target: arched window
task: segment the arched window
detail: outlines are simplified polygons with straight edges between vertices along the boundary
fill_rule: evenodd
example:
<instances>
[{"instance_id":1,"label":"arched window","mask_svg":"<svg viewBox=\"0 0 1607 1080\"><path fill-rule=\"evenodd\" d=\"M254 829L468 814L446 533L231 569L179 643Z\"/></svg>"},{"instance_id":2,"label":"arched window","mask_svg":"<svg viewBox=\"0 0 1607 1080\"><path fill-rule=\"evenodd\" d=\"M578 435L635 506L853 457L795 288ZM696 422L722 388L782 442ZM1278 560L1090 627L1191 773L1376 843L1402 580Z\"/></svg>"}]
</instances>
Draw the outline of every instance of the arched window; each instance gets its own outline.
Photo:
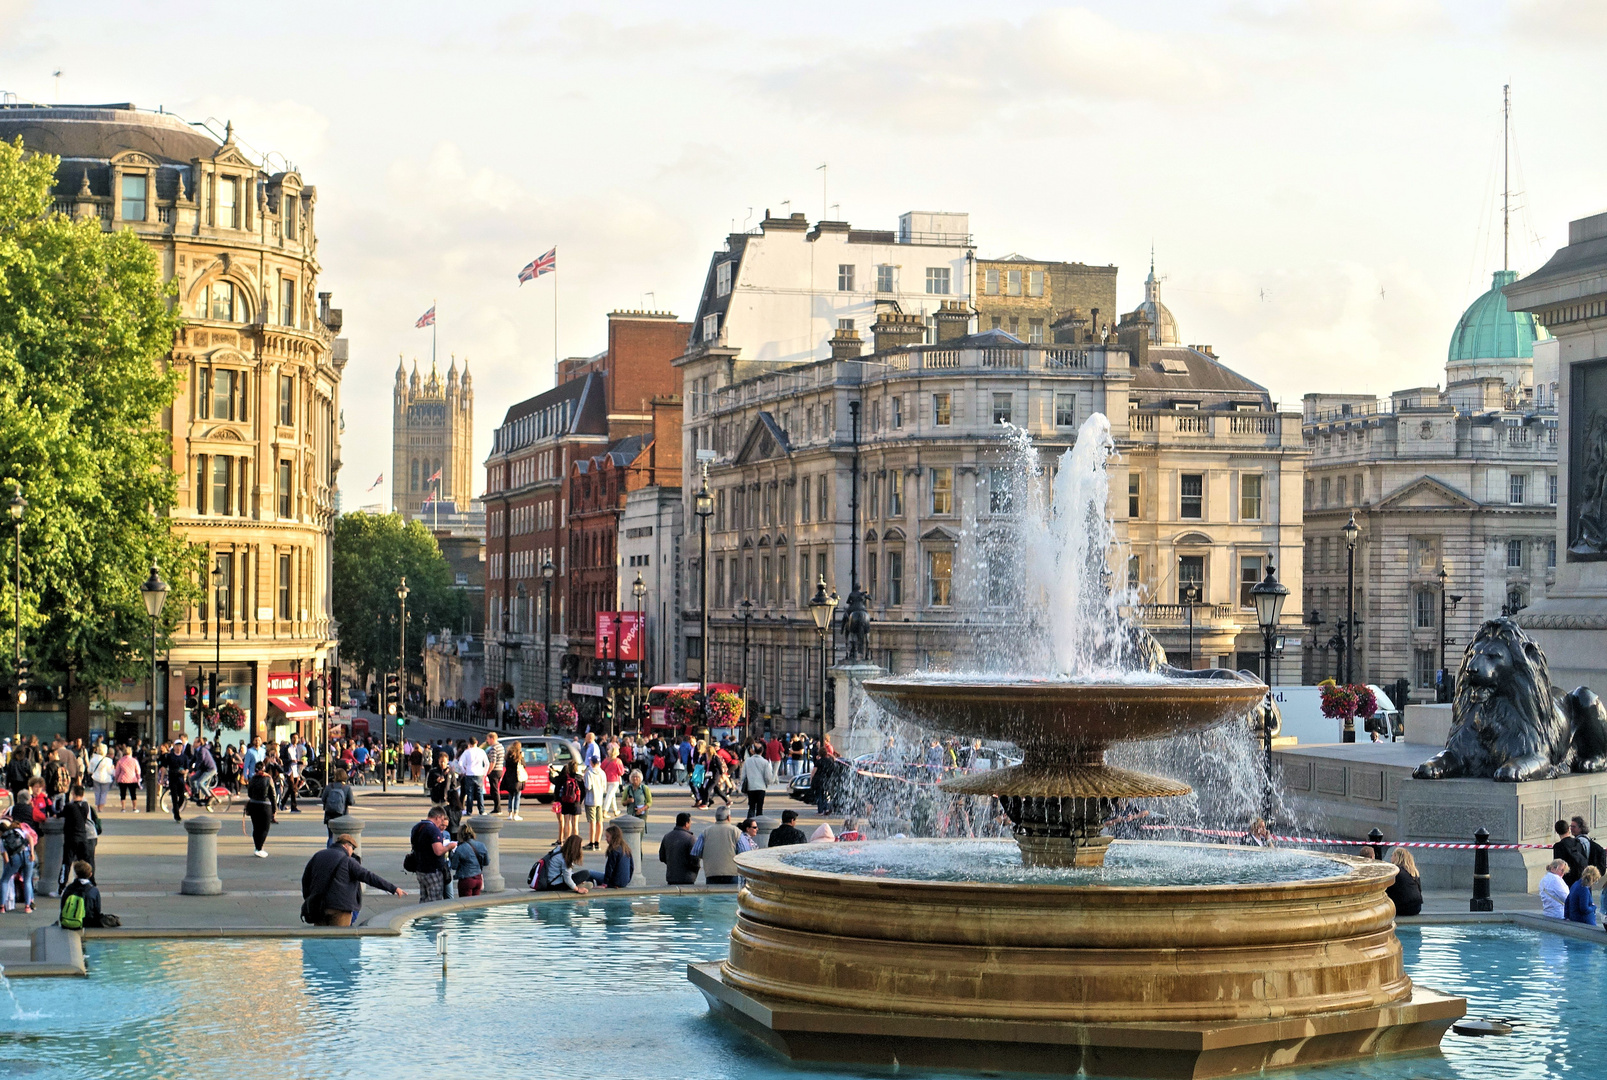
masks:
<instances>
[{"instance_id":1,"label":"arched window","mask_svg":"<svg viewBox=\"0 0 1607 1080\"><path fill-rule=\"evenodd\" d=\"M419 459L413 459L411 463L411 490L417 491L419 489L420 479Z\"/></svg>"}]
</instances>

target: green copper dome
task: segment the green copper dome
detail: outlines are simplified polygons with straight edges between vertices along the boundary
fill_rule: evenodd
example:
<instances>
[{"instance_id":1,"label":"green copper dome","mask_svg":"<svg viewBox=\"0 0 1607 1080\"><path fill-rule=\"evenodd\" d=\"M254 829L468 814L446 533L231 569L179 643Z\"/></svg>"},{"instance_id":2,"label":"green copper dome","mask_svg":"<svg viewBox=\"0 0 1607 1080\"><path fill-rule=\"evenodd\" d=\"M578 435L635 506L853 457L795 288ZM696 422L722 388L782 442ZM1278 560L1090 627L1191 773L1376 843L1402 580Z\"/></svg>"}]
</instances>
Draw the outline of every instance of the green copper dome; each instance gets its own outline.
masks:
<instances>
[{"instance_id":1,"label":"green copper dome","mask_svg":"<svg viewBox=\"0 0 1607 1080\"><path fill-rule=\"evenodd\" d=\"M1534 343L1550 336L1528 312L1513 313L1508 310L1502 288L1517 279L1517 271L1503 270L1494 272L1491 288L1471 304L1458 322L1449 346L1448 362L1488 359L1532 358Z\"/></svg>"}]
</instances>

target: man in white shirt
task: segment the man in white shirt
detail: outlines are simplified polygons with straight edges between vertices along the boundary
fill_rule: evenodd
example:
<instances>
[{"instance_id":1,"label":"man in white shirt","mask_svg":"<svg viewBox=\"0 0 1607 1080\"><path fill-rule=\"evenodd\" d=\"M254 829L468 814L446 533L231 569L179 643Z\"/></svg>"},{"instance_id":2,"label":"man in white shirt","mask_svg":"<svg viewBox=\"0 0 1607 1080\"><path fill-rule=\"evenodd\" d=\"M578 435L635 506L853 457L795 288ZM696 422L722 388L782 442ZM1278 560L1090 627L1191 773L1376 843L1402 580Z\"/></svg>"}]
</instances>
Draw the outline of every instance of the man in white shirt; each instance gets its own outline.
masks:
<instances>
[{"instance_id":1,"label":"man in white shirt","mask_svg":"<svg viewBox=\"0 0 1607 1080\"><path fill-rule=\"evenodd\" d=\"M459 770L462 775L463 807L464 814L475 813L484 814L484 780L489 770L489 759L485 751L481 749L477 738L470 737L468 746L459 757ZM478 808L471 811L471 807Z\"/></svg>"},{"instance_id":2,"label":"man in white shirt","mask_svg":"<svg viewBox=\"0 0 1607 1080\"><path fill-rule=\"evenodd\" d=\"M1547 871L1542 877L1538 890L1542 906L1542 914L1559 920L1565 917L1564 909L1569 890L1564 881L1564 876L1568 870L1568 864L1563 860L1557 859L1548 864Z\"/></svg>"}]
</instances>

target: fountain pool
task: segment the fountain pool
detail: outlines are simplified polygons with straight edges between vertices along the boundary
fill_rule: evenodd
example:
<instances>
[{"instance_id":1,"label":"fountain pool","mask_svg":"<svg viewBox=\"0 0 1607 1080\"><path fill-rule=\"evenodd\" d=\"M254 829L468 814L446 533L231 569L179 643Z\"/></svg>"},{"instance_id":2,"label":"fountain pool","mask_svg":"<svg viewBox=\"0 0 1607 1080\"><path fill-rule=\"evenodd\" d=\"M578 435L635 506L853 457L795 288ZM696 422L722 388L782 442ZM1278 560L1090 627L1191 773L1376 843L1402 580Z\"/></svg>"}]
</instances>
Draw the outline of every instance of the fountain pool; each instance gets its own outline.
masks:
<instances>
[{"instance_id":1,"label":"fountain pool","mask_svg":"<svg viewBox=\"0 0 1607 1080\"><path fill-rule=\"evenodd\" d=\"M600 1080L856 1080L868 1074L864 1067L796 1069L709 1015L702 997L684 979L685 964L724 956L737 907L732 896L645 896L504 906L420 921L398 938L274 940L148 940L88 943L89 978L17 980L12 986L29 1019L0 1014L0 1076L32 1080L73 1080L86 1075L127 1080L179 1077L265 1080L316 1075L327 1080L507 1075L538 1080L582 1075ZM1312 1080L1541 1080L1582 1069L1607 1054L1607 1032L1597 1023L1607 1005L1607 951L1600 944L1500 925L1401 927L1398 933L1410 976L1468 998L1471 1016L1517 1018L1513 1036L1485 1039L1447 1036L1440 1053L1348 1063L1302 1071ZM434 931L449 929L450 972L443 981L435 952ZM954 1076L904 1068L902 1077Z\"/></svg>"}]
</instances>

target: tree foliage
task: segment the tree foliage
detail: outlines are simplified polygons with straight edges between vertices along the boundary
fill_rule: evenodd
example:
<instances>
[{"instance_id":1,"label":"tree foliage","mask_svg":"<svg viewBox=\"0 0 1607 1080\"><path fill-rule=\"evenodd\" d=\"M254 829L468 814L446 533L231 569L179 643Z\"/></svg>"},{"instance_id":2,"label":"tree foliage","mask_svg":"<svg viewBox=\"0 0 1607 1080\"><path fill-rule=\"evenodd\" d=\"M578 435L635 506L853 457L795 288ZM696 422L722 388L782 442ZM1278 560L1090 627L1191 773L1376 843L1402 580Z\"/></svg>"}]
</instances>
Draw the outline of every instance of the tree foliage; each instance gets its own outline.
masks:
<instances>
[{"instance_id":1,"label":"tree foliage","mask_svg":"<svg viewBox=\"0 0 1607 1080\"><path fill-rule=\"evenodd\" d=\"M395 625L401 611L397 591L404 576L409 590L407 652L410 668L418 668L425 635L438 629L459 627L469 611L466 594L454 587L454 576L435 539L421 522L404 522L401 516L354 513L341 516L334 526L332 583L334 617L340 625L342 665L365 675L395 669L399 636Z\"/></svg>"},{"instance_id":2,"label":"tree foliage","mask_svg":"<svg viewBox=\"0 0 1607 1080\"><path fill-rule=\"evenodd\" d=\"M164 614L169 628L199 591L192 577L199 560L168 525L178 480L171 466L171 439L161 420L175 398L178 378L166 362L178 324L154 253L131 231L103 232L98 219L76 222L49 211L57 158L26 153L20 140L0 146L0 501L8 501L19 482L28 504L22 530L22 627L25 653L34 658L37 677L69 677L77 685L104 686L139 670L147 657L150 624L139 591L154 561L172 588ZM7 557L3 598L8 615L13 607L13 570ZM14 636L9 617L0 632L6 656Z\"/></svg>"}]
</instances>

